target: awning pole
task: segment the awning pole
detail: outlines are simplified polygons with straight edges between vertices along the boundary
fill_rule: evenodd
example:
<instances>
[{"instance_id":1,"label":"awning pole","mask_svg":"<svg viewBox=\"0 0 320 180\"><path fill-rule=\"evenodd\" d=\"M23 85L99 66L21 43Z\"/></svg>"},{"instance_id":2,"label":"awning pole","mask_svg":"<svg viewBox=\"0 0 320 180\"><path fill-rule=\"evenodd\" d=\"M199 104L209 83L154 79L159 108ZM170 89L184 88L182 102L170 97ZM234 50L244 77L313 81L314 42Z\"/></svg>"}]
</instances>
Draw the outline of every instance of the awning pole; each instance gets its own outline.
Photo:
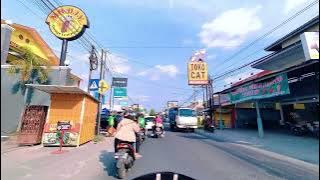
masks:
<instances>
[{"instance_id":1,"label":"awning pole","mask_svg":"<svg viewBox=\"0 0 320 180\"><path fill-rule=\"evenodd\" d=\"M256 105L257 117L257 121L258 129L259 137L262 138L264 137L264 134L263 125L260 112L259 103L260 102L256 101Z\"/></svg>"},{"instance_id":2,"label":"awning pole","mask_svg":"<svg viewBox=\"0 0 320 180\"><path fill-rule=\"evenodd\" d=\"M220 104L219 102L220 106L219 119L219 129L222 130L223 129L222 118L222 109L221 100L221 96L219 93L219 100Z\"/></svg>"}]
</instances>

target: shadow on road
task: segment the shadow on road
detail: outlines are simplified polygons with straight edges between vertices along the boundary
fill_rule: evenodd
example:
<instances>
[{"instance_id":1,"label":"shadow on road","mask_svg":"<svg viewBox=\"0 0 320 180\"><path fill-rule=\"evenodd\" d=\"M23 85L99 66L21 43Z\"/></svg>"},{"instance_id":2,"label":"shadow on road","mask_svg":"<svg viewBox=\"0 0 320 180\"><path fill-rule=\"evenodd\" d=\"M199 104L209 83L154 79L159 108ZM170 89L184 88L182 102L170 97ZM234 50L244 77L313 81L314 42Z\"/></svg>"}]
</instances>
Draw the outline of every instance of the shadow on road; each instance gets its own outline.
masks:
<instances>
[{"instance_id":1,"label":"shadow on road","mask_svg":"<svg viewBox=\"0 0 320 180\"><path fill-rule=\"evenodd\" d=\"M182 134L177 136L190 139L197 139L195 140L205 139L209 139L207 137L201 136L190 134Z\"/></svg>"},{"instance_id":2,"label":"shadow on road","mask_svg":"<svg viewBox=\"0 0 320 180\"><path fill-rule=\"evenodd\" d=\"M200 134L181 134L179 135L178 136L185 138L191 139L206 140L204 139L218 142L227 142L227 141L222 139L208 136Z\"/></svg>"},{"instance_id":3,"label":"shadow on road","mask_svg":"<svg viewBox=\"0 0 320 180\"><path fill-rule=\"evenodd\" d=\"M108 176L111 176L117 178L117 176L115 164L114 154L113 152L103 151L102 151L100 155L99 160L103 165L104 166L104 170L108 172Z\"/></svg>"}]
</instances>

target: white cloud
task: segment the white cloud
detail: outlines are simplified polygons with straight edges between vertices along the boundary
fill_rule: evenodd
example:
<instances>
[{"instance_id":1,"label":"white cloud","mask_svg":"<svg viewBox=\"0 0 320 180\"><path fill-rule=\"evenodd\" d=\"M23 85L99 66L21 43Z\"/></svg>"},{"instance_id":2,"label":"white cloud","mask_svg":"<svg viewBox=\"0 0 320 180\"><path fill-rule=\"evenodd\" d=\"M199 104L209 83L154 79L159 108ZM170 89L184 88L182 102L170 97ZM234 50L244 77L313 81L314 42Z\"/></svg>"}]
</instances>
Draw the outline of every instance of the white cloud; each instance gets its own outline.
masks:
<instances>
[{"instance_id":1,"label":"white cloud","mask_svg":"<svg viewBox=\"0 0 320 180\"><path fill-rule=\"evenodd\" d=\"M161 77L166 75L173 78L174 77L176 77L179 72L178 68L174 65L156 65L154 67L144 71L138 73L137 75L140 76L147 76L152 80L157 81L155 80L160 80Z\"/></svg>"},{"instance_id":2,"label":"white cloud","mask_svg":"<svg viewBox=\"0 0 320 180\"><path fill-rule=\"evenodd\" d=\"M127 59L124 57L112 54L109 54L109 57L110 61L107 61L108 66L114 71L117 73L126 74L130 73L131 67Z\"/></svg>"},{"instance_id":3,"label":"white cloud","mask_svg":"<svg viewBox=\"0 0 320 180\"><path fill-rule=\"evenodd\" d=\"M139 102L145 102L149 101L150 97L151 96L141 95L137 95L132 98Z\"/></svg>"},{"instance_id":4,"label":"white cloud","mask_svg":"<svg viewBox=\"0 0 320 180\"><path fill-rule=\"evenodd\" d=\"M189 39L186 39L182 41L182 44L185 45L192 45L194 43L193 40Z\"/></svg>"},{"instance_id":5,"label":"white cloud","mask_svg":"<svg viewBox=\"0 0 320 180\"><path fill-rule=\"evenodd\" d=\"M216 47L229 48L238 46L244 42L249 33L256 31L262 28L262 23L259 17L256 15L258 10L261 9L261 5L254 8L242 8L225 11L216 18L211 21L206 23L202 25L202 31L198 34L202 43L208 47Z\"/></svg>"},{"instance_id":6,"label":"white cloud","mask_svg":"<svg viewBox=\"0 0 320 180\"><path fill-rule=\"evenodd\" d=\"M286 0L284 8L284 13L286 13L286 14L297 8L302 6L303 5L307 2L309 1L307 0Z\"/></svg>"},{"instance_id":7,"label":"white cloud","mask_svg":"<svg viewBox=\"0 0 320 180\"><path fill-rule=\"evenodd\" d=\"M209 60L214 59L218 56L214 54L210 54L212 55L208 55L207 58Z\"/></svg>"}]
</instances>

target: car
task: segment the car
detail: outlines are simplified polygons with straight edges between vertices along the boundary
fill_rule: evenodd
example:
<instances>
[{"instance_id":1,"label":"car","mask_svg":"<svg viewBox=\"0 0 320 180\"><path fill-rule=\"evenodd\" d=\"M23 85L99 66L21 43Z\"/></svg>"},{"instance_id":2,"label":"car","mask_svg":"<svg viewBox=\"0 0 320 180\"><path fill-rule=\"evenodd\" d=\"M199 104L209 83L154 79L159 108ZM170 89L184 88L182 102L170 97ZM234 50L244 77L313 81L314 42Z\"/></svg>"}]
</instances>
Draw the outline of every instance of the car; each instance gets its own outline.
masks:
<instances>
[{"instance_id":1,"label":"car","mask_svg":"<svg viewBox=\"0 0 320 180\"><path fill-rule=\"evenodd\" d=\"M152 130L152 129L154 125L154 121L156 117L154 116L147 116L145 117L146 125L146 130Z\"/></svg>"}]
</instances>

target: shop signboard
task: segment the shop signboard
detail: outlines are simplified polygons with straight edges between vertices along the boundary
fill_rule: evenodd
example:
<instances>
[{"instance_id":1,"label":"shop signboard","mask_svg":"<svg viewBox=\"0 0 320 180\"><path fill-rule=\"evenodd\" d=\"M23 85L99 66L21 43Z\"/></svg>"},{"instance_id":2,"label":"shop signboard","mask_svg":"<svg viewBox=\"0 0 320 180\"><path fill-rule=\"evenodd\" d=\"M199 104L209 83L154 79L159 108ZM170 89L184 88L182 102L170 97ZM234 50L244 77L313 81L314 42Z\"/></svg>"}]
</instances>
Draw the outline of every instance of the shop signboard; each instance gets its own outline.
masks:
<instances>
[{"instance_id":1,"label":"shop signboard","mask_svg":"<svg viewBox=\"0 0 320 180\"><path fill-rule=\"evenodd\" d=\"M301 35L300 36L300 37L302 44L306 60L320 59L319 58L319 32L306 32Z\"/></svg>"},{"instance_id":2,"label":"shop signboard","mask_svg":"<svg viewBox=\"0 0 320 180\"><path fill-rule=\"evenodd\" d=\"M246 101L251 100L255 100L267 98L284 95L289 94L290 94L289 86L288 81L287 74L282 74L280 75L275 77L270 80L264 82L251 84L252 85L241 86L243 87L238 88L230 93L229 94L230 99L232 103L237 103Z\"/></svg>"},{"instance_id":3,"label":"shop signboard","mask_svg":"<svg viewBox=\"0 0 320 180\"><path fill-rule=\"evenodd\" d=\"M208 70L207 63L203 61L192 61L188 63L188 84L191 85L207 85L208 83Z\"/></svg>"},{"instance_id":4,"label":"shop signboard","mask_svg":"<svg viewBox=\"0 0 320 180\"><path fill-rule=\"evenodd\" d=\"M122 78L114 77L112 80L112 86L115 87L127 87L127 85L128 79L126 78Z\"/></svg>"},{"instance_id":5,"label":"shop signboard","mask_svg":"<svg viewBox=\"0 0 320 180\"><path fill-rule=\"evenodd\" d=\"M67 5L69 6L62 6L58 7L51 11L46 20L51 32L57 37L62 40L66 40L71 41L77 39L82 36L86 29L87 28L89 27L89 23L88 19L86 15L82 10L77 7Z\"/></svg>"},{"instance_id":6,"label":"shop signboard","mask_svg":"<svg viewBox=\"0 0 320 180\"><path fill-rule=\"evenodd\" d=\"M125 88L115 87L113 93L114 91L114 97L117 98L127 97L127 89Z\"/></svg>"}]
</instances>

